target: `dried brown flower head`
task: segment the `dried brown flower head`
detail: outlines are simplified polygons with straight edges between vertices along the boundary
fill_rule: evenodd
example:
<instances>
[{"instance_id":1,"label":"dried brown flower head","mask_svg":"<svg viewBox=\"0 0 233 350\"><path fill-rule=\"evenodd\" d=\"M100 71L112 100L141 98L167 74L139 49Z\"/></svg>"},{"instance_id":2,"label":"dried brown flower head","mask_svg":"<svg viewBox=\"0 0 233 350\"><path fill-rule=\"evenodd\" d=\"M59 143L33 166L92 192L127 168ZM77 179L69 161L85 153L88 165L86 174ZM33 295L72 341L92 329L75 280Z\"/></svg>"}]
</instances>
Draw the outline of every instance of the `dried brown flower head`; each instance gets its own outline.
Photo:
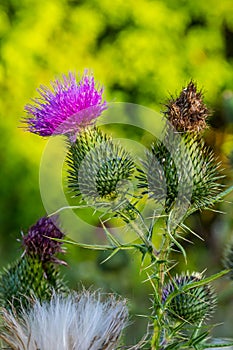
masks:
<instances>
[{"instance_id":1,"label":"dried brown flower head","mask_svg":"<svg viewBox=\"0 0 233 350\"><path fill-rule=\"evenodd\" d=\"M187 87L182 90L178 98L170 100L166 105L167 109L164 113L168 120L174 127L177 131L182 132L199 132L203 130L207 127L206 120L210 113L207 108L203 101L203 95L201 91L197 91L197 87L193 81L190 81Z\"/></svg>"}]
</instances>

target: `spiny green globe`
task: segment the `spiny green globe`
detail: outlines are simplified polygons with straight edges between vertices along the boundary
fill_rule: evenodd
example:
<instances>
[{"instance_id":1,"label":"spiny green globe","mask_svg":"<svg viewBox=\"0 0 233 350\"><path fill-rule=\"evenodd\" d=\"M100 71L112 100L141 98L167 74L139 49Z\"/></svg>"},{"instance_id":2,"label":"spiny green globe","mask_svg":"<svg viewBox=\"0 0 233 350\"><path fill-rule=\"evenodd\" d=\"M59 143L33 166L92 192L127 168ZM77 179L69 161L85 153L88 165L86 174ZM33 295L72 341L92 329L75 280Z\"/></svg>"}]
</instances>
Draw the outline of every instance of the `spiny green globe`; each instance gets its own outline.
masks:
<instances>
[{"instance_id":1,"label":"spiny green globe","mask_svg":"<svg viewBox=\"0 0 233 350\"><path fill-rule=\"evenodd\" d=\"M70 146L67 163L69 167L68 186L74 192L76 196L79 196L89 204L95 204L106 205L117 200L121 200L129 190L129 182L133 174L135 165L133 160L129 153L124 150L119 144L114 142L111 138L106 136L97 128L93 128L79 134L75 143Z\"/></svg>"},{"instance_id":2,"label":"spiny green globe","mask_svg":"<svg viewBox=\"0 0 233 350\"><path fill-rule=\"evenodd\" d=\"M162 294L162 302L166 307L169 318L183 322L187 322L191 324L197 324L201 321L209 317L213 311L215 307L216 303L216 299L215 294L209 284L205 284L200 286L191 285L194 283L202 280L202 275L195 272L191 274L188 273L180 275L176 275L169 283L164 286ZM190 285L190 288L184 288Z\"/></svg>"},{"instance_id":3,"label":"spiny green globe","mask_svg":"<svg viewBox=\"0 0 233 350\"><path fill-rule=\"evenodd\" d=\"M183 199L184 204L187 200L190 204L190 210L196 210L208 207L212 205L223 187L219 181L222 177L219 171L220 163L216 162L213 152L207 147L198 135L188 133L178 137L173 137L172 132L168 130L163 141L158 140L152 145L151 150L147 151L145 160L143 162L143 170L139 170L139 187L144 195L146 193L157 202L164 204L165 211L169 212L174 204L179 194L180 199Z\"/></svg>"},{"instance_id":4,"label":"spiny green globe","mask_svg":"<svg viewBox=\"0 0 233 350\"><path fill-rule=\"evenodd\" d=\"M27 307L29 303L29 298L37 298L40 300L49 300L55 291L63 293L68 291L63 280L60 275L58 268L51 263L47 263L46 267L38 257L33 257L25 255L24 257L13 263L6 269L2 273L0 277L0 297L1 305L8 309L13 307L18 311L23 307Z\"/></svg>"},{"instance_id":5,"label":"spiny green globe","mask_svg":"<svg viewBox=\"0 0 233 350\"><path fill-rule=\"evenodd\" d=\"M27 307L29 303L29 298L37 298L40 300L49 300L52 296L54 292L67 293L68 289L65 284L60 274L59 265L66 265L66 263L57 257L57 253L65 253L61 247L63 243L52 239L56 238L61 239L65 236L56 225L57 218L45 217L41 217L35 224L31 226L26 234L22 238L22 247L24 251L21 257L2 271L0 275L0 299L1 305L7 308L14 308L17 312L23 307Z\"/></svg>"}]
</instances>

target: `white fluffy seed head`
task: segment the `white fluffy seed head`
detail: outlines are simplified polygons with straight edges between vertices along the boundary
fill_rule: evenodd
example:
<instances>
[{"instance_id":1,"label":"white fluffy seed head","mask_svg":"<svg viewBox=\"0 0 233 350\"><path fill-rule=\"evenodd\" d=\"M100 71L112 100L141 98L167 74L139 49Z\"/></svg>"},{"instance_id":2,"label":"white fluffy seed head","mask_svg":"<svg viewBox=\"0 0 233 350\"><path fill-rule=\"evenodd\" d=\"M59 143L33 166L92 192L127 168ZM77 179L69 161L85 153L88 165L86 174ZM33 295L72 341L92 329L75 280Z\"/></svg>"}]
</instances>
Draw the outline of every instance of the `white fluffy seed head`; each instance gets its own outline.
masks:
<instances>
[{"instance_id":1,"label":"white fluffy seed head","mask_svg":"<svg viewBox=\"0 0 233 350\"><path fill-rule=\"evenodd\" d=\"M2 313L4 324L4 330L0 336L13 350L58 350L96 350L100 349L105 350L112 350L116 348L122 331L127 324L128 313L125 300L119 300L114 296L110 294L104 301L100 292L93 292L85 291L79 294L74 293L65 298L58 295L54 295L51 301L40 303L37 299L29 311L24 310L20 316L3 309Z\"/></svg>"}]
</instances>

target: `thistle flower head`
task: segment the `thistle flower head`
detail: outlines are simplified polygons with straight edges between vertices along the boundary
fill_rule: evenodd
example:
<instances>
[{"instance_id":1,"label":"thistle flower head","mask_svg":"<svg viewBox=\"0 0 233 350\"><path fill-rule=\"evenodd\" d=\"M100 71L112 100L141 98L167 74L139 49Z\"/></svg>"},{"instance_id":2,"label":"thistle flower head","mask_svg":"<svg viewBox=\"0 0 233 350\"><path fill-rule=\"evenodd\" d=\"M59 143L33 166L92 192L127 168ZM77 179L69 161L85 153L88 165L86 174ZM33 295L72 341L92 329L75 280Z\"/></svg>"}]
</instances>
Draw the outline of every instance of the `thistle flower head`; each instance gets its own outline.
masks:
<instances>
[{"instance_id":1,"label":"thistle flower head","mask_svg":"<svg viewBox=\"0 0 233 350\"><path fill-rule=\"evenodd\" d=\"M128 313L124 300L120 301L112 295L103 301L100 292L91 293L87 291L80 294L70 294L65 298L55 294L50 302L45 302L41 303L37 300L29 311L24 310L19 316L4 309L2 311L5 326L5 330L0 333L0 337L14 350L38 350L36 349L45 350L71 350L97 350L101 349L110 350L115 349L117 345L122 331L126 324Z\"/></svg>"},{"instance_id":2,"label":"thistle flower head","mask_svg":"<svg viewBox=\"0 0 233 350\"><path fill-rule=\"evenodd\" d=\"M152 146L150 151L147 151L145 159L143 162L143 169L139 170L139 182L138 187L143 189L143 194L146 193L157 202L163 204L166 212L169 212L173 205L179 194L184 203L188 200L190 204L190 210L196 210L209 207L214 203L223 186L219 181L223 177L219 171L220 163L215 161L214 153L204 144L203 139L200 139L199 135L185 134L178 142L168 135L164 142L157 140Z\"/></svg>"},{"instance_id":3,"label":"thistle flower head","mask_svg":"<svg viewBox=\"0 0 233 350\"><path fill-rule=\"evenodd\" d=\"M203 96L201 91L197 91L197 87L193 81L190 81L186 88L183 89L178 98L170 100L166 105L167 109L164 113L167 118L177 131L182 132L199 132L205 129L207 125L206 123L206 119L209 115L209 111L203 101Z\"/></svg>"},{"instance_id":4,"label":"thistle flower head","mask_svg":"<svg viewBox=\"0 0 233 350\"><path fill-rule=\"evenodd\" d=\"M29 228L27 235L23 235L22 242L26 254L31 256L34 255L40 258L41 262L55 262L61 264L66 264L62 261L57 259L55 256L58 253L62 253L65 251L61 248L62 242L57 241L50 238L55 238L60 239L64 238L64 233L61 232L55 223L55 218L51 219L50 217L41 217L34 225Z\"/></svg>"},{"instance_id":5,"label":"thistle flower head","mask_svg":"<svg viewBox=\"0 0 233 350\"><path fill-rule=\"evenodd\" d=\"M213 311L215 307L216 302L216 298L214 293L210 285L206 284L192 287L192 283L194 283L202 280L203 276L200 274L195 272L191 274L188 273L180 275L176 275L169 283L164 286L162 293L162 303L164 304L167 302L166 306L168 314L170 318L175 320L184 321L192 324L196 324L210 316ZM189 286L191 287L184 290L184 288ZM166 301L170 298L169 302Z\"/></svg>"},{"instance_id":6,"label":"thistle flower head","mask_svg":"<svg viewBox=\"0 0 233 350\"><path fill-rule=\"evenodd\" d=\"M107 205L112 203L116 200L122 200L128 189L128 185L127 180L130 180L134 171L134 162L132 158L118 143L114 143L112 139L103 134L99 129L93 128L95 129L85 131L79 134L75 143L71 144L68 155L68 164L69 168L68 185L70 189L74 192L76 196L81 196L88 204L94 204Z\"/></svg>"},{"instance_id":7,"label":"thistle flower head","mask_svg":"<svg viewBox=\"0 0 233 350\"><path fill-rule=\"evenodd\" d=\"M49 136L59 134L67 134L72 136L77 134L82 129L88 125L93 124L95 121L107 107L106 102L102 100L103 89L97 87L93 76L85 72L80 82L77 82L74 74L70 73L68 77L63 74L63 80L55 80L52 84L52 90L42 85L38 90L40 98L33 99L34 104L28 104L24 107L29 117L24 120L27 125L27 130L41 136Z\"/></svg>"},{"instance_id":8,"label":"thistle flower head","mask_svg":"<svg viewBox=\"0 0 233 350\"><path fill-rule=\"evenodd\" d=\"M29 300L35 297L41 300L50 300L54 292L55 291L61 293L67 293L68 289L61 276L60 277L60 272L57 267L50 263L45 265L37 256L25 255L20 259L19 259L4 269L0 276L0 301L1 305L10 310L14 307L17 312L21 311L23 307L28 308Z\"/></svg>"}]
</instances>

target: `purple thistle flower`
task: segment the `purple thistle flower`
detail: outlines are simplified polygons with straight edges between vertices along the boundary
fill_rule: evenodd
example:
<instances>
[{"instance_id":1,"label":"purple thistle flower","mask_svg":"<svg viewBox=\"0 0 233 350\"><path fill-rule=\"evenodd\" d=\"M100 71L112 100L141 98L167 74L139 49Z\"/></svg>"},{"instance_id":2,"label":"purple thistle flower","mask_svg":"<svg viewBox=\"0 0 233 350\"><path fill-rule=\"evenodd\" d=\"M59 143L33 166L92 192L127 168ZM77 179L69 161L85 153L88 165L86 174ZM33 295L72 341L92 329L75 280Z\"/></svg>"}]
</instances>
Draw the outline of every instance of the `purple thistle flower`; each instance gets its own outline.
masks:
<instances>
[{"instance_id":1,"label":"purple thistle flower","mask_svg":"<svg viewBox=\"0 0 233 350\"><path fill-rule=\"evenodd\" d=\"M94 80L95 78L86 71L79 83L76 80L75 74L69 73L68 77L63 74L63 80L56 80L51 83L52 89L41 85L38 91L41 97L33 99L34 104L28 104L25 106L25 110L29 116L24 121L27 125L27 130L41 136L48 136L62 134L75 135L84 127L94 124L95 121L107 107L106 101L102 101L103 88L98 89Z\"/></svg>"},{"instance_id":2,"label":"purple thistle flower","mask_svg":"<svg viewBox=\"0 0 233 350\"><path fill-rule=\"evenodd\" d=\"M60 231L51 218L47 217L43 217L37 221L34 225L29 228L28 234L23 236L22 243L25 250L25 254L30 255L35 255L39 257L42 262L52 262L61 264L66 265L66 263L56 258L54 255L58 253L64 253L65 251L61 248L62 242L56 241L48 237L61 239L64 238L64 234Z\"/></svg>"},{"instance_id":3,"label":"purple thistle flower","mask_svg":"<svg viewBox=\"0 0 233 350\"><path fill-rule=\"evenodd\" d=\"M189 273L175 276L174 280L172 280L167 284L164 287L162 293L162 303L165 303L166 300L170 294L174 292L177 288L181 288L188 284L198 281L201 279L201 274L193 272L190 276Z\"/></svg>"}]
</instances>

